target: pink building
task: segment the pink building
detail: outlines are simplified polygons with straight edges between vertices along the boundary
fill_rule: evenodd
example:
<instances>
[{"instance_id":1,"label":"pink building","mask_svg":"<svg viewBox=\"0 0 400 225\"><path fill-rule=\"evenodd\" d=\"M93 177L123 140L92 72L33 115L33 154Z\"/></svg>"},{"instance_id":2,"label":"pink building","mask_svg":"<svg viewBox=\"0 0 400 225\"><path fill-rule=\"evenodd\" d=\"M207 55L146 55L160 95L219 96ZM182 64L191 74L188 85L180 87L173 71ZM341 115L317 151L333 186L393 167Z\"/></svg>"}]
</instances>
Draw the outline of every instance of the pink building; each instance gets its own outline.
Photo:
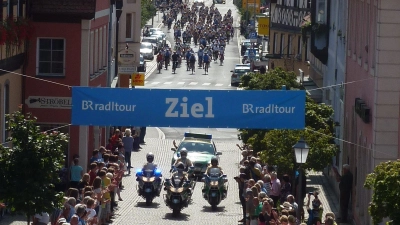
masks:
<instances>
[{"instance_id":1,"label":"pink building","mask_svg":"<svg viewBox=\"0 0 400 225\"><path fill-rule=\"evenodd\" d=\"M107 41L109 37L108 28L110 1L88 0L84 1L78 0L34 0L27 12L31 16L35 32L29 43L26 70L27 78L23 78L22 83L25 102L24 110L31 113L38 118L38 124L44 130L60 127L61 132L70 134L70 146L68 152L68 161L75 154L80 154L80 164L85 167L92 150L100 144L100 140L104 140L105 129L94 126L68 126L71 122L71 89L55 83L72 86L85 86L102 87L106 86L107 72ZM29 77L40 78L34 80Z\"/></svg>"},{"instance_id":2,"label":"pink building","mask_svg":"<svg viewBox=\"0 0 400 225\"><path fill-rule=\"evenodd\" d=\"M368 208L372 193L363 187L367 174L372 172L375 166L381 162L398 159L400 154L399 145L399 118L400 50L400 5L398 0L348 0L348 30L346 39L347 45L347 56L346 83L355 82L345 86L344 139L349 141L353 144L345 144L343 152L343 163L350 164L354 178L351 208L353 218L356 224L363 225L371 224Z\"/></svg>"}]
</instances>

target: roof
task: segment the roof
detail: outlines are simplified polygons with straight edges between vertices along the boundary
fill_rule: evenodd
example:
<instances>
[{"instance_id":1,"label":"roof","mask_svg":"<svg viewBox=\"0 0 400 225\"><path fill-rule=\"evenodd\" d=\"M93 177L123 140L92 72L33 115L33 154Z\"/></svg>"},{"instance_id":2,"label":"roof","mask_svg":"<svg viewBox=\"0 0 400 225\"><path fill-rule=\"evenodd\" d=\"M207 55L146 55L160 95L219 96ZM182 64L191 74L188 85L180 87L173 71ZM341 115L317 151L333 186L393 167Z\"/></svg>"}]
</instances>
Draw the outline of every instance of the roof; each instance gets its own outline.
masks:
<instances>
[{"instance_id":1,"label":"roof","mask_svg":"<svg viewBox=\"0 0 400 225\"><path fill-rule=\"evenodd\" d=\"M96 7L96 0L36 0L32 2L32 6L31 10L33 15L54 15L63 16L78 17L82 19L91 19L95 17Z\"/></svg>"}]
</instances>

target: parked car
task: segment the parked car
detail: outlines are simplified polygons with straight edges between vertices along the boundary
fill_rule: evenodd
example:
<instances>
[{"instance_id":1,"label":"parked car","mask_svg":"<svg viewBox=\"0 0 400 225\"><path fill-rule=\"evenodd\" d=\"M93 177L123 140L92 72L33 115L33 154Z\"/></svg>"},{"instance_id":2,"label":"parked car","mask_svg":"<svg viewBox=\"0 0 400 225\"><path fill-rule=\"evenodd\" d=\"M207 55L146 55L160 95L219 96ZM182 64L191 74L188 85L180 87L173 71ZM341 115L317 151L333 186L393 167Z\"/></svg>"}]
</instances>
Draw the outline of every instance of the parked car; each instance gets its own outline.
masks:
<instances>
[{"instance_id":1,"label":"parked car","mask_svg":"<svg viewBox=\"0 0 400 225\"><path fill-rule=\"evenodd\" d=\"M165 46L166 42L166 34L162 31L156 31L151 34L153 35L160 35L163 39L163 45L161 46Z\"/></svg>"},{"instance_id":2,"label":"parked car","mask_svg":"<svg viewBox=\"0 0 400 225\"><path fill-rule=\"evenodd\" d=\"M226 2L226 0L214 0L214 3L219 4L225 4Z\"/></svg>"},{"instance_id":3,"label":"parked car","mask_svg":"<svg viewBox=\"0 0 400 225\"><path fill-rule=\"evenodd\" d=\"M139 72L146 72L146 60L145 62L144 58L142 54L140 54L140 64L137 70Z\"/></svg>"},{"instance_id":4,"label":"parked car","mask_svg":"<svg viewBox=\"0 0 400 225\"><path fill-rule=\"evenodd\" d=\"M165 39L164 41L161 35L154 34L149 37L156 37L158 41L159 46L161 46L161 49L164 45L164 43Z\"/></svg>"},{"instance_id":5,"label":"parked car","mask_svg":"<svg viewBox=\"0 0 400 225\"><path fill-rule=\"evenodd\" d=\"M241 81L241 76L245 74L246 73L250 72L251 70L250 64L236 64L234 70L229 71L232 72L231 79L231 86L235 86L239 84Z\"/></svg>"},{"instance_id":6,"label":"parked car","mask_svg":"<svg viewBox=\"0 0 400 225\"><path fill-rule=\"evenodd\" d=\"M156 32L158 31L162 31L161 28L150 28L149 31L150 31L150 35L151 35Z\"/></svg>"},{"instance_id":7,"label":"parked car","mask_svg":"<svg viewBox=\"0 0 400 225\"><path fill-rule=\"evenodd\" d=\"M149 60L153 60L154 58L153 50L154 48L152 43L148 42L142 42L140 48L140 53L143 57L145 59Z\"/></svg>"},{"instance_id":8,"label":"parked car","mask_svg":"<svg viewBox=\"0 0 400 225\"><path fill-rule=\"evenodd\" d=\"M154 54L157 54L161 49L162 48L160 43L158 43L158 41L157 37L145 37L142 39L142 43L144 42L148 42L153 44L154 49L152 50L154 50Z\"/></svg>"}]
</instances>

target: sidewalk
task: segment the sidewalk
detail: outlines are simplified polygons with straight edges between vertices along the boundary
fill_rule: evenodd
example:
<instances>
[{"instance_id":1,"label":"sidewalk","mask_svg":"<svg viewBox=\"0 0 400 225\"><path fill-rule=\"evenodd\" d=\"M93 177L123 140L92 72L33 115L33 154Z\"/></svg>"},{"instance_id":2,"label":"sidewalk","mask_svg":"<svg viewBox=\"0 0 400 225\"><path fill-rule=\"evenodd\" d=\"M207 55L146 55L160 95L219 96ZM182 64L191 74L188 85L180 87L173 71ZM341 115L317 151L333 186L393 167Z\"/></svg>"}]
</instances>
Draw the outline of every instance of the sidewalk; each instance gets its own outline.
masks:
<instances>
[{"instance_id":1,"label":"sidewalk","mask_svg":"<svg viewBox=\"0 0 400 225\"><path fill-rule=\"evenodd\" d=\"M316 191L320 192L318 196L323 206L323 221L324 223L325 214L328 212L332 212L335 214L336 218L339 217L339 201L338 196L336 196L334 192L327 179L322 172L308 171L307 176L307 186L306 193ZM343 225L351 225L351 223L336 223ZM308 213L305 213L305 218L308 218ZM307 196L304 200L305 204L307 200ZM307 212L306 208L304 207L305 212Z\"/></svg>"}]
</instances>

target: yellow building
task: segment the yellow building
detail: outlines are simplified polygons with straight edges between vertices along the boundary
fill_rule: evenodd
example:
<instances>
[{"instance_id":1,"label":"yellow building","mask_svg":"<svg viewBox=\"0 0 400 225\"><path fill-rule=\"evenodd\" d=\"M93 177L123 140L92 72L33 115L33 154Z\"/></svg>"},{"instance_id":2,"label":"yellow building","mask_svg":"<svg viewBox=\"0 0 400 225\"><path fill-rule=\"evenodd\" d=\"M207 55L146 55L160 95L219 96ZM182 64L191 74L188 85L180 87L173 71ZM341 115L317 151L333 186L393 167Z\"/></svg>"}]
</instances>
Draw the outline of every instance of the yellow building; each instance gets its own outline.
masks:
<instances>
[{"instance_id":1,"label":"yellow building","mask_svg":"<svg viewBox=\"0 0 400 225\"><path fill-rule=\"evenodd\" d=\"M13 36L9 35L7 39L3 38L6 37L1 32L11 32L16 30L20 26L26 26L27 20L17 18L23 18L26 14L25 1L4 0L0 0L0 8L1 6L0 14L0 94L0 141L4 144L9 134L6 130L5 115L16 111L23 101L22 96L22 76L18 75L24 72L22 66L25 59L25 44L23 40L27 37L25 33L17 33ZM10 23L17 20L20 22L24 22L24 24L19 23Z\"/></svg>"},{"instance_id":2,"label":"yellow building","mask_svg":"<svg viewBox=\"0 0 400 225\"><path fill-rule=\"evenodd\" d=\"M300 68L305 74L308 74L308 66L310 47L308 37L303 37L301 30L301 26L304 21L304 19L310 12L310 3L306 0L297 0L293 1L285 0L277 0L275 1L271 1L270 13L271 17L269 43L269 51L267 57L269 60L269 68L272 69L276 67L281 67L288 71L293 71L299 75Z\"/></svg>"}]
</instances>

